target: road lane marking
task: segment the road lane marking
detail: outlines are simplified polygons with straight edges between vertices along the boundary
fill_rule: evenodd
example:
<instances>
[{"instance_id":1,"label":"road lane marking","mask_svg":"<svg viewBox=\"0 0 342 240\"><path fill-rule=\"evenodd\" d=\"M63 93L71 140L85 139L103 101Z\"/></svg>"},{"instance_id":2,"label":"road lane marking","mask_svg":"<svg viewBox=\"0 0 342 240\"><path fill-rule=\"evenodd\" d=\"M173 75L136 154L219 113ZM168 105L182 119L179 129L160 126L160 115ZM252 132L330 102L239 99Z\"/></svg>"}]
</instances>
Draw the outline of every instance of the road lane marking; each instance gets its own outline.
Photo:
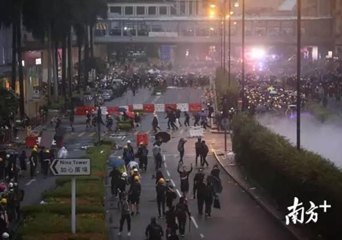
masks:
<instances>
[{"instance_id":1,"label":"road lane marking","mask_svg":"<svg viewBox=\"0 0 342 240\"><path fill-rule=\"evenodd\" d=\"M169 177L170 177L170 173L167 169L166 172L168 176Z\"/></svg>"},{"instance_id":2,"label":"road lane marking","mask_svg":"<svg viewBox=\"0 0 342 240\"><path fill-rule=\"evenodd\" d=\"M184 131L184 129L181 129L180 131L180 135L182 135Z\"/></svg>"},{"instance_id":3,"label":"road lane marking","mask_svg":"<svg viewBox=\"0 0 342 240\"><path fill-rule=\"evenodd\" d=\"M93 133L89 134L90 137L95 135L97 133L95 132L91 132Z\"/></svg>"},{"instance_id":4,"label":"road lane marking","mask_svg":"<svg viewBox=\"0 0 342 240\"><path fill-rule=\"evenodd\" d=\"M81 133L77 136L80 137L84 135L86 133L84 132Z\"/></svg>"},{"instance_id":5,"label":"road lane marking","mask_svg":"<svg viewBox=\"0 0 342 240\"><path fill-rule=\"evenodd\" d=\"M158 101L161 96L157 96L152 100L151 104L154 104Z\"/></svg>"},{"instance_id":6,"label":"road lane marking","mask_svg":"<svg viewBox=\"0 0 342 240\"><path fill-rule=\"evenodd\" d=\"M164 164L165 168L167 168L167 165L165 161Z\"/></svg>"},{"instance_id":7,"label":"road lane marking","mask_svg":"<svg viewBox=\"0 0 342 240\"><path fill-rule=\"evenodd\" d=\"M193 216L191 216L191 219L194 225L197 229L199 228L197 223Z\"/></svg>"},{"instance_id":8,"label":"road lane marking","mask_svg":"<svg viewBox=\"0 0 342 240\"><path fill-rule=\"evenodd\" d=\"M173 185L174 188L175 186L175 184L173 180L172 179L170 180L172 185Z\"/></svg>"},{"instance_id":9,"label":"road lane marking","mask_svg":"<svg viewBox=\"0 0 342 240\"><path fill-rule=\"evenodd\" d=\"M166 156L164 154L163 156L163 160L165 163L166 159Z\"/></svg>"},{"instance_id":10,"label":"road lane marking","mask_svg":"<svg viewBox=\"0 0 342 240\"><path fill-rule=\"evenodd\" d=\"M204 235L202 234L199 235L201 236L199 237L204 238Z\"/></svg>"},{"instance_id":11,"label":"road lane marking","mask_svg":"<svg viewBox=\"0 0 342 240\"><path fill-rule=\"evenodd\" d=\"M183 197L182 196L178 189L176 189L176 191L179 197Z\"/></svg>"},{"instance_id":12,"label":"road lane marking","mask_svg":"<svg viewBox=\"0 0 342 240\"><path fill-rule=\"evenodd\" d=\"M24 185L28 186L32 184L32 183L36 181L36 179L32 179Z\"/></svg>"}]
</instances>

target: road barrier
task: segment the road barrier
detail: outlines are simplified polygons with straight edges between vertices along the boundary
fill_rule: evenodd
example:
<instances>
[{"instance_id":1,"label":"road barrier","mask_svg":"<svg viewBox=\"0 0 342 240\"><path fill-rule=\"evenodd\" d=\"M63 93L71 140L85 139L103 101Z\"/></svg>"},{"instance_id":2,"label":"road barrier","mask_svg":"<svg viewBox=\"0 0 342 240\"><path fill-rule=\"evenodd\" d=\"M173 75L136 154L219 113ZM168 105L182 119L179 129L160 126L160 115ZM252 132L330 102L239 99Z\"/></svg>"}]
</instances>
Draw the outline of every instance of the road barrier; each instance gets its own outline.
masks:
<instances>
[{"instance_id":1,"label":"road barrier","mask_svg":"<svg viewBox=\"0 0 342 240\"><path fill-rule=\"evenodd\" d=\"M179 109L183 112L197 112L201 111L202 107L201 108L201 103L169 103L165 104L136 104L124 106L102 106L101 109L102 115L111 114L109 115L116 114L122 109L125 109L129 111L137 110L141 110L145 113L161 112L165 112L169 110L170 109ZM74 109L74 110L75 115L81 116L86 115L86 112L91 113L96 110L96 108L92 106L79 106Z\"/></svg>"}]
</instances>

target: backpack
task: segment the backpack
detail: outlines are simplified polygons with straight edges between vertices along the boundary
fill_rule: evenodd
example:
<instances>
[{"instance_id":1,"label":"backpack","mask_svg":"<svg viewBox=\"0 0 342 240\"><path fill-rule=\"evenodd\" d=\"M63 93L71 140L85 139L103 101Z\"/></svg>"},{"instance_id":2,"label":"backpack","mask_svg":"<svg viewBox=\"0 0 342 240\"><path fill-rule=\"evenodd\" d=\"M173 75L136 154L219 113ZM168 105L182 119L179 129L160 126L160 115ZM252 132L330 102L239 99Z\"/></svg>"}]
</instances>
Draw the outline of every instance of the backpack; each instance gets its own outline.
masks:
<instances>
[{"instance_id":1,"label":"backpack","mask_svg":"<svg viewBox=\"0 0 342 240\"><path fill-rule=\"evenodd\" d=\"M127 200L122 200L121 203L121 213L124 214L129 214L130 212L130 208Z\"/></svg>"},{"instance_id":2,"label":"backpack","mask_svg":"<svg viewBox=\"0 0 342 240\"><path fill-rule=\"evenodd\" d=\"M148 150L146 148L142 148L141 155L143 157L147 157L148 155Z\"/></svg>"}]
</instances>

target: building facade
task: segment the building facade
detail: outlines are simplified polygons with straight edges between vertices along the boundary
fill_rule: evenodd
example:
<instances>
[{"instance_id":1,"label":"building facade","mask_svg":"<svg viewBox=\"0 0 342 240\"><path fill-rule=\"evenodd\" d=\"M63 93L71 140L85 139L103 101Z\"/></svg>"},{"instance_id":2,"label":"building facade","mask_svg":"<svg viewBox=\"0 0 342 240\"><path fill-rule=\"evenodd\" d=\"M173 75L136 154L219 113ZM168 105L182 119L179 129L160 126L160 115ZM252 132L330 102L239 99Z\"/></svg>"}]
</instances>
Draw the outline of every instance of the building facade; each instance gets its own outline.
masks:
<instances>
[{"instance_id":1,"label":"building facade","mask_svg":"<svg viewBox=\"0 0 342 240\"><path fill-rule=\"evenodd\" d=\"M1 29L0 27L0 78L1 82L0 84L6 84L6 83L10 76L11 67L12 55L12 34L11 28L6 28L2 27Z\"/></svg>"}]
</instances>

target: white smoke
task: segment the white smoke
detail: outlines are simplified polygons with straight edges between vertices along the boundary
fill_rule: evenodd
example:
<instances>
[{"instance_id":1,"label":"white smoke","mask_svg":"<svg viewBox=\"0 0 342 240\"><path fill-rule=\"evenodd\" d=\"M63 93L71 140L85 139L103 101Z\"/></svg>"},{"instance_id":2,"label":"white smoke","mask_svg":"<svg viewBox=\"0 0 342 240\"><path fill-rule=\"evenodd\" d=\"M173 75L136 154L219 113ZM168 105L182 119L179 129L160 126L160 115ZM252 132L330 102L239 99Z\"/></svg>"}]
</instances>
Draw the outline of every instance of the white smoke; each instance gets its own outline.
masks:
<instances>
[{"instance_id":1,"label":"white smoke","mask_svg":"<svg viewBox=\"0 0 342 240\"><path fill-rule=\"evenodd\" d=\"M342 168L342 128L341 123L338 123L338 121L329 123L321 123L315 119L315 117L304 113L301 117L301 146L311 151L319 154L324 157L329 159L336 164L337 167ZM285 137L291 141L295 145L296 143L296 133L297 129L296 124L296 117L292 118L280 117L273 117L267 114L258 116L257 119L261 124L267 127L277 133Z\"/></svg>"}]
</instances>

